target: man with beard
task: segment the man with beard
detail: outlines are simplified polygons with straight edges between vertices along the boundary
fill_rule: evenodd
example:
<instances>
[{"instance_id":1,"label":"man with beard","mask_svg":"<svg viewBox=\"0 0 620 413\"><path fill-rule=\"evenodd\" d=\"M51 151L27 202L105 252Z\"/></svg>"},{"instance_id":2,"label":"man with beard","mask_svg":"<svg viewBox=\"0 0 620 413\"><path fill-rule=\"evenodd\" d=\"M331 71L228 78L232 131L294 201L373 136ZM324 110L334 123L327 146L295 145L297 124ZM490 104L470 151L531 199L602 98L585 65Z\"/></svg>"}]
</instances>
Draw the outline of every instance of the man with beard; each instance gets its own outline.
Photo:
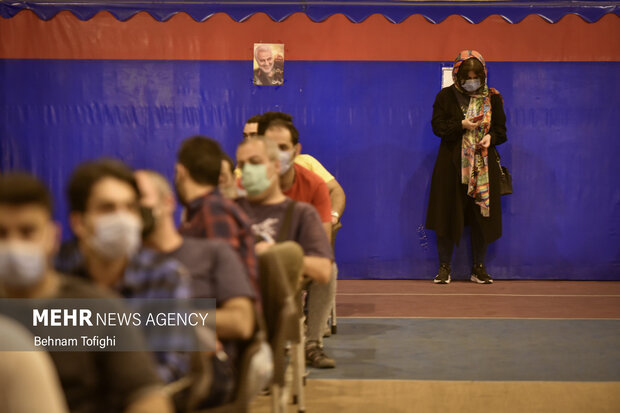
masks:
<instances>
[{"instance_id":1,"label":"man with beard","mask_svg":"<svg viewBox=\"0 0 620 413\"><path fill-rule=\"evenodd\" d=\"M260 68L254 70L254 85L283 85L283 63L282 59L274 59L272 48L268 45L259 45L254 52L254 57L259 67Z\"/></svg>"}]
</instances>

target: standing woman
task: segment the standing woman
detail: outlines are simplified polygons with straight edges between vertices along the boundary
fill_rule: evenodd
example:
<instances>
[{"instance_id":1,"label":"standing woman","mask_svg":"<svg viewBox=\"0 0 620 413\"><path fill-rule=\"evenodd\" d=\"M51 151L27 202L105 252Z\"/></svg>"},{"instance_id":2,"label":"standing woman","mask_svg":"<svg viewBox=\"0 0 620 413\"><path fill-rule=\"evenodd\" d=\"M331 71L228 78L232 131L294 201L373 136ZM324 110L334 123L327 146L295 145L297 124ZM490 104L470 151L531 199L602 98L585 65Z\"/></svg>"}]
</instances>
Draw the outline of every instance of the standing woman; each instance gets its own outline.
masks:
<instances>
[{"instance_id":1,"label":"standing woman","mask_svg":"<svg viewBox=\"0 0 620 413\"><path fill-rule=\"evenodd\" d=\"M426 227L436 232L440 267L433 282L446 285L451 279L451 262L454 245L459 243L465 225L470 225L473 263L470 280L484 285L494 282L484 267L488 244L498 239L502 232L500 189L500 174L497 151L493 148L507 140L502 97L497 90L488 87L486 83L487 73L483 57L475 50L464 50L457 56L452 73L454 84L441 90L437 95L433 106L432 127L434 134L442 138L432 177L429 205L427 214Z\"/></svg>"}]
</instances>

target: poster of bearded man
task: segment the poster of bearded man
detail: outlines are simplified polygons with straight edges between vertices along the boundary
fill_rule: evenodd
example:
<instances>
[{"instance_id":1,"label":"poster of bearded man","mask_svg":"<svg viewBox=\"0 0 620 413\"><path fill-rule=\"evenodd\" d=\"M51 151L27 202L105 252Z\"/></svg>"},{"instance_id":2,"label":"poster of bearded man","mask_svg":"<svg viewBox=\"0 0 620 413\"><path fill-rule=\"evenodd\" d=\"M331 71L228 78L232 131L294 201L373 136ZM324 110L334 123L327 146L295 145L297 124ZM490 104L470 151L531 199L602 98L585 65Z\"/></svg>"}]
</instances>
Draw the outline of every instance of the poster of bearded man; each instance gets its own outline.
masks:
<instances>
[{"instance_id":1,"label":"poster of bearded man","mask_svg":"<svg viewBox=\"0 0 620 413\"><path fill-rule=\"evenodd\" d=\"M284 80L284 44L254 43L253 78L253 83L257 85L274 86L283 84Z\"/></svg>"}]
</instances>

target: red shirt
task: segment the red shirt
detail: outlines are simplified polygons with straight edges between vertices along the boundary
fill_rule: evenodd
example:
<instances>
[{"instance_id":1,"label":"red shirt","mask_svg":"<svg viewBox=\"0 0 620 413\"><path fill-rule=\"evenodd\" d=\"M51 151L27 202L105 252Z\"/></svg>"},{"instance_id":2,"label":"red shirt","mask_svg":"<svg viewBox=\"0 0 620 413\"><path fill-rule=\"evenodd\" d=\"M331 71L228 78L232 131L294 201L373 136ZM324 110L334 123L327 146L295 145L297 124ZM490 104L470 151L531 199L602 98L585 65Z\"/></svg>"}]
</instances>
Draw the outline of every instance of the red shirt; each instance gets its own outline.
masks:
<instances>
[{"instance_id":1,"label":"red shirt","mask_svg":"<svg viewBox=\"0 0 620 413\"><path fill-rule=\"evenodd\" d=\"M306 202L311 204L315 207L319 214L322 222L331 222L331 202L327 186L323 179L313 172L295 163L293 166L295 169L295 178L293 184L289 190L283 193L287 196L294 200Z\"/></svg>"}]
</instances>

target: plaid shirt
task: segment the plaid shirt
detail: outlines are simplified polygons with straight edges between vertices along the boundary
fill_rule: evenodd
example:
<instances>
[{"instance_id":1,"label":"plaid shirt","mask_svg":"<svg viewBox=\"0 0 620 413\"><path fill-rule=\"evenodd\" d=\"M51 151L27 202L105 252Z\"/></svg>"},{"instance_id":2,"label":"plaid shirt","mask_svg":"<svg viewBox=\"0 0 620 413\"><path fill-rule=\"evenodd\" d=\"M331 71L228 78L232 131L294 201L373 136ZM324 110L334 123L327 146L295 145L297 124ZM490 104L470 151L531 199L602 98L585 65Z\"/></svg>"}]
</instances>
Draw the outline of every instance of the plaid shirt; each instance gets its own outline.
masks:
<instances>
[{"instance_id":1,"label":"plaid shirt","mask_svg":"<svg viewBox=\"0 0 620 413\"><path fill-rule=\"evenodd\" d=\"M109 287L123 297L129 299L191 299L190 275L184 266L176 260L164 256L153 250L143 248L132 257L125 269L123 276ZM190 354L185 352L158 352L154 353L157 361L157 370L161 379L165 382L170 382L178 379L189 373L191 365L190 360ZM76 241L71 241L63 244L56 260L56 268L59 272L78 276L89 280L91 279L86 268L84 257L79 249ZM177 337L162 337L169 343ZM184 337L180 340L191 340L191 338ZM189 345L188 341L179 345ZM150 339L158 340L158 337L151 337Z\"/></svg>"},{"instance_id":2,"label":"plaid shirt","mask_svg":"<svg viewBox=\"0 0 620 413\"><path fill-rule=\"evenodd\" d=\"M254 237L251 230L251 221L242 209L232 201L222 196L216 187L211 193L193 200L188 206L186 220L179 229L181 234L188 237L206 238L223 240L233 247L239 254L247 270L252 287L255 292L258 304L260 305L260 292L259 288L257 262L254 250Z\"/></svg>"},{"instance_id":3,"label":"plaid shirt","mask_svg":"<svg viewBox=\"0 0 620 413\"><path fill-rule=\"evenodd\" d=\"M125 268L123 276L110 287L124 297L143 299L147 298L158 299L186 299L191 298L190 289L190 276L186 268L176 260L168 258L151 249L141 248L131 259ZM84 257L79 249L76 241L64 243L56 259L56 268L59 272L78 276L91 280L85 265Z\"/></svg>"}]
</instances>

